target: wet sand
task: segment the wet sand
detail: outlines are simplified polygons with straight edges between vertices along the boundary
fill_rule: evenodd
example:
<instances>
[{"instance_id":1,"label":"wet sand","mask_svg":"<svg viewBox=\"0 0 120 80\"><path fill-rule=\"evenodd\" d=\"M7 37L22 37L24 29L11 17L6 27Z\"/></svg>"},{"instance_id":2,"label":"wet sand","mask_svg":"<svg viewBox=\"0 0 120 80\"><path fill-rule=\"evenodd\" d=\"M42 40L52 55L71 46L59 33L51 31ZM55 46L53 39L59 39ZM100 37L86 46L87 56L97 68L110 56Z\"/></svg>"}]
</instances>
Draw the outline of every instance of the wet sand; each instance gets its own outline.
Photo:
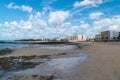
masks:
<instances>
[{"instance_id":1,"label":"wet sand","mask_svg":"<svg viewBox=\"0 0 120 80\"><path fill-rule=\"evenodd\" d=\"M79 45L83 45L80 49L72 50L59 50L43 49L29 48L25 48L18 50L14 51L12 54L3 56L2 57L19 56L25 56L38 55L36 56L43 55L52 55L51 59L54 61L51 63L58 63L61 64L61 62L59 63L58 58L66 59L65 61L69 60L68 61L66 64L69 63L66 67L64 63L65 68L68 67L70 64L73 65L72 63L78 63L72 67L69 68L71 69L65 70L67 69L63 69L63 72L60 71L62 70L57 69L56 71L56 69L51 72L52 71L47 71L52 73L49 75L53 75L57 76L58 79L55 80L120 80L120 49L119 42L116 46L116 43L103 43L85 42L81 42L83 43L78 43ZM77 60L77 62L74 62L74 61L70 63L69 61L74 57L75 58L77 57L82 53L86 55L87 55L87 59L81 62L81 60ZM53 60L55 59L53 58L57 59L57 62ZM57 55L59 54L65 54L63 55ZM46 65L44 64L42 66L43 67ZM41 68L41 66L39 66L37 67ZM49 66L48 63L46 66ZM46 67L48 68L50 67ZM32 80L32 78L30 79ZM66 72L67 71L69 72Z\"/></svg>"},{"instance_id":2,"label":"wet sand","mask_svg":"<svg viewBox=\"0 0 120 80\"><path fill-rule=\"evenodd\" d=\"M16 57L21 56L30 56L37 55L35 56L46 55L52 55L64 53L72 53L76 51L80 52L79 51L81 50L75 48L78 46L74 45L68 45L64 44L66 45L60 44L62 45L58 44L59 45L54 44L56 45L52 44L54 45L48 44L50 45L34 45L22 48L18 49L14 49L12 53L7 55L4 55L0 56L1 57L8 57L12 56ZM3 48L4 52L7 52L5 48L5 51Z\"/></svg>"}]
</instances>

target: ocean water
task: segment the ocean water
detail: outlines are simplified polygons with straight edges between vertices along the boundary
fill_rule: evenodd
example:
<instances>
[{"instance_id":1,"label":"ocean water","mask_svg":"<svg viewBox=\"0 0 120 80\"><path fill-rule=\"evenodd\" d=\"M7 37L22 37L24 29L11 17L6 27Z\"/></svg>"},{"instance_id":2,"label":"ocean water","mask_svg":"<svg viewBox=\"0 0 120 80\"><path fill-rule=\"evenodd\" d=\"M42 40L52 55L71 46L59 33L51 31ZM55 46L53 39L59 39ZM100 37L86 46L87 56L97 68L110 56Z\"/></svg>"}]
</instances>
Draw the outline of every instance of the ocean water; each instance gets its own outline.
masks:
<instances>
[{"instance_id":1,"label":"ocean water","mask_svg":"<svg viewBox=\"0 0 120 80\"><path fill-rule=\"evenodd\" d=\"M17 49L30 46L30 44L18 44L6 43L0 43L0 49L10 48L13 49Z\"/></svg>"},{"instance_id":2,"label":"ocean water","mask_svg":"<svg viewBox=\"0 0 120 80\"><path fill-rule=\"evenodd\" d=\"M21 44L9 43L10 42L15 42L12 40L0 40L1 44L0 42L0 49L10 48L13 49L17 49L29 46L29 44ZM8 42L8 43L7 44L7 42Z\"/></svg>"},{"instance_id":3,"label":"ocean water","mask_svg":"<svg viewBox=\"0 0 120 80\"><path fill-rule=\"evenodd\" d=\"M16 43L18 44L12 43L0 43L0 49L10 48L13 49L18 49L26 47L33 47L37 49L49 49L62 50L70 50L77 49L77 45L73 45L61 44L51 44L53 45L49 44L20 44Z\"/></svg>"}]
</instances>

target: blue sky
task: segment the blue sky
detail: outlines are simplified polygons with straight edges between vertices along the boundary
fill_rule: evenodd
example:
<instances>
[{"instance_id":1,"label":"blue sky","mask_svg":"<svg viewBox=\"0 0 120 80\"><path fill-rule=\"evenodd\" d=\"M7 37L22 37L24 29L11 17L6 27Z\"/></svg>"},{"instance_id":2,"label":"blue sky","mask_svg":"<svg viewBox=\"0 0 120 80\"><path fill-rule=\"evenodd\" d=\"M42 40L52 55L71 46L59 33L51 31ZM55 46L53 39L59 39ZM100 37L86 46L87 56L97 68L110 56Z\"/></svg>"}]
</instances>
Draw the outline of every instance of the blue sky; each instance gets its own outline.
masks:
<instances>
[{"instance_id":1,"label":"blue sky","mask_svg":"<svg viewBox=\"0 0 120 80\"><path fill-rule=\"evenodd\" d=\"M109 30L113 30L120 31L120 1L118 0L0 0L0 40L7 40L22 39L35 38L33 39L42 38L63 38L67 37L71 35L76 35L80 34L85 35L90 38L94 37L94 36L102 31Z\"/></svg>"}]
</instances>

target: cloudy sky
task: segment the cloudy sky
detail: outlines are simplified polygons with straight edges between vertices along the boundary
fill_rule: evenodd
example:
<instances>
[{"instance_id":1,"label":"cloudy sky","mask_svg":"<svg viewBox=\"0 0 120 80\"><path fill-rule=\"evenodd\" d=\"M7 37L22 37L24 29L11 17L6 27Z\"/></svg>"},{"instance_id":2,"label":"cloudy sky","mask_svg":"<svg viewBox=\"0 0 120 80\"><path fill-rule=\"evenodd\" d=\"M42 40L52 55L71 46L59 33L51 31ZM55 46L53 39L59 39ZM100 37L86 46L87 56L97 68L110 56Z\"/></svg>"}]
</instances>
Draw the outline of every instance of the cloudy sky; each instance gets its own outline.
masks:
<instances>
[{"instance_id":1,"label":"cloudy sky","mask_svg":"<svg viewBox=\"0 0 120 80\"><path fill-rule=\"evenodd\" d=\"M42 38L64 38L71 35L75 35L80 34L88 36L89 38L94 37L94 36L102 31L109 30L115 30L120 31L120 0L0 0L0 40L17 39L22 39L35 38L33 39Z\"/></svg>"}]
</instances>

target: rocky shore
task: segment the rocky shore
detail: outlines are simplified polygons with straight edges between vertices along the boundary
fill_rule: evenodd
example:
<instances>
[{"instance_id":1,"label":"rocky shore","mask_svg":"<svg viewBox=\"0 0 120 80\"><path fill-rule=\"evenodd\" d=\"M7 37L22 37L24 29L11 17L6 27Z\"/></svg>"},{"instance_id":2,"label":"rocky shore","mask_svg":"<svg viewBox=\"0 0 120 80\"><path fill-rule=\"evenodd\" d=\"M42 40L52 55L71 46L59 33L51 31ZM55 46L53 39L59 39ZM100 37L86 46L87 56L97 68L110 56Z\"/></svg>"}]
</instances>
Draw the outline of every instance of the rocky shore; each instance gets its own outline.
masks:
<instances>
[{"instance_id":1,"label":"rocky shore","mask_svg":"<svg viewBox=\"0 0 120 80\"><path fill-rule=\"evenodd\" d=\"M19 75L15 75L5 78L5 76L8 76L7 73L10 72L18 71L27 69L34 68L34 67L43 63L45 62L42 62L42 60L39 62L35 62L29 61L36 58L42 59L46 59L49 58L49 55L43 55L41 56L26 56L12 57L8 57L0 58L0 70L1 74L0 72L0 78L4 78L1 80L5 80L3 79L8 80L53 80L55 78L54 75L42 75L44 76L40 75L21 75L23 74Z\"/></svg>"},{"instance_id":2,"label":"rocky shore","mask_svg":"<svg viewBox=\"0 0 120 80\"><path fill-rule=\"evenodd\" d=\"M0 50L0 56L5 55L11 54L13 51L13 49L7 48L5 49Z\"/></svg>"}]
</instances>

